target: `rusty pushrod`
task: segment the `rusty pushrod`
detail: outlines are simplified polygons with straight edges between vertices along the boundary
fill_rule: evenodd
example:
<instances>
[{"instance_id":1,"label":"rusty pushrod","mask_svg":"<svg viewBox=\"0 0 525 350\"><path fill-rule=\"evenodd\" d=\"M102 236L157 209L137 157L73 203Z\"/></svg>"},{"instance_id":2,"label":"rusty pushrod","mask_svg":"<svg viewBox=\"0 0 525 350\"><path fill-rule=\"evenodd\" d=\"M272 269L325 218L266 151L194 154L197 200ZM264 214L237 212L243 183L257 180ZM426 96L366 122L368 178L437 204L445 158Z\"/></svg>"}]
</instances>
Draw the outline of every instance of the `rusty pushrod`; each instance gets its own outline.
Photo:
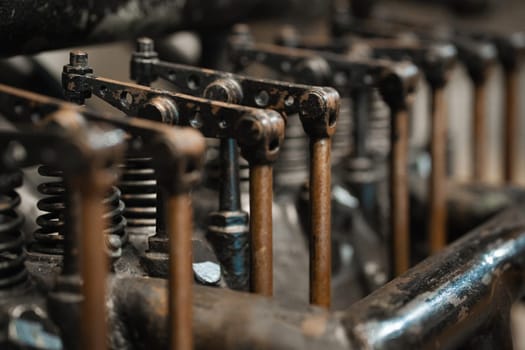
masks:
<instances>
[{"instance_id":1,"label":"rusty pushrod","mask_svg":"<svg viewBox=\"0 0 525 350\"><path fill-rule=\"evenodd\" d=\"M191 196L187 193L171 195L166 201L166 220L169 231L169 252L170 256L169 265L169 309L170 339L170 349L175 350L191 350L193 347L192 322L193 318L192 307L192 303L193 299L192 294L193 276L192 263L192 252L193 214L191 204Z\"/></svg>"},{"instance_id":2,"label":"rusty pushrod","mask_svg":"<svg viewBox=\"0 0 525 350\"><path fill-rule=\"evenodd\" d=\"M80 198L81 213L80 220L81 233L80 238L80 251L83 300L81 310L81 329L82 349L88 350L95 349L107 350L107 333L105 293L108 264L103 233L106 224L103 218L105 211L103 202L104 192L94 186L88 181L79 183L80 187L85 187L85 191L81 191Z\"/></svg>"},{"instance_id":3,"label":"rusty pushrod","mask_svg":"<svg viewBox=\"0 0 525 350\"><path fill-rule=\"evenodd\" d=\"M329 308L331 303L331 193L331 142L330 138L321 138L310 141L310 215L311 221L310 228L311 232L310 241L310 303Z\"/></svg>"},{"instance_id":4,"label":"rusty pushrod","mask_svg":"<svg viewBox=\"0 0 525 350\"><path fill-rule=\"evenodd\" d=\"M446 200L447 177L446 166L447 123L447 117L445 112L444 89L442 87L433 89L432 93L431 140L431 148L432 170L430 176L430 219L429 223L430 243L430 253L436 253L445 247L447 241L446 230L447 215Z\"/></svg>"},{"instance_id":5,"label":"rusty pushrod","mask_svg":"<svg viewBox=\"0 0 525 350\"><path fill-rule=\"evenodd\" d=\"M271 165L263 164L254 164L250 166L250 182L249 186L250 198L250 232L252 237L251 242L251 291L265 296L273 296L273 251L272 218L272 211L273 173Z\"/></svg>"}]
</instances>

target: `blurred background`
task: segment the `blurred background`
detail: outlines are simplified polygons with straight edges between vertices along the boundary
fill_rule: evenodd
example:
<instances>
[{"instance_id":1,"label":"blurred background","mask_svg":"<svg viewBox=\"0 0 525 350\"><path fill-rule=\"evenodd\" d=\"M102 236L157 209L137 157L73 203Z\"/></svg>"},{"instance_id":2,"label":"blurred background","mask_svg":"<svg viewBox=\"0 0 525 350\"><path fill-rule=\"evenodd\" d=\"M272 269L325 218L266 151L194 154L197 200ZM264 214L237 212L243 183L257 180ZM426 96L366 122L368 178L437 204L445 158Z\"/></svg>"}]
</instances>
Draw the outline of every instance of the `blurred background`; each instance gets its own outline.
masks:
<instances>
[{"instance_id":1,"label":"blurred background","mask_svg":"<svg viewBox=\"0 0 525 350\"><path fill-rule=\"evenodd\" d=\"M50 10L51 2L37 1L42 6L35 6L31 1L19 1L6 13L8 7L0 7L0 18L8 18L0 24L0 31L5 47L4 56L23 51L33 52L43 48L66 45L68 49L48 51L30 56L8 58L1 63L4 73L0 78L4 82L31 90L47 89L48 93L60 94L60 72L68 57L69 45L78 43L112 41L98 45L77 46L89 52L91 65L101 76L110 76L118 80L129 81L128 58L133 48L132 43L112 40L129 35L128 31L156 34L160 55L173 61L211 67L221 67L221 60L217 55L232 24L238 21L249 22L257 42L272 42L283 25L295 25L303 35L324 38L329 36L331 10L337 1L310 0L189 1L93 1L88 4L91 18L86 18L88 10L76 9L75 4L66 2ZM353 1L355 14L366 15L373 11L375 17L399 17L415 23L449 25L468 30L478 30L507 34L525 29L525 2L521 0L459 0L409 1L378 0L374 1ZM458 180L467 180L472 173L471 148L472 89L464 67L458 64L447 92L450 99L449 128L451 137L452 177ZM488 144L486 179L494 184L502 179L502 122L500 118L503 105L501 68L495 67L491 73L487 96L488 116L487 140ZM415 118L411 138L412 144L424 144L428 138L428 124L426 118ZM427 90L423 85L416 102L414 115L423 113L427 105ZM519 162L518 181L525 185L525 162ZM520 115L519 134L525 136L525 115ZM524 156L525 138L519 137L520 158ZM21 37L11 34L19 27L27 28ZM63 15L69 18L62 27L55 21ZM151 19L150 28L139 20L146 15ZM195 27L194 31L176 31L177 27ZM38 86L30 78L36 74L42 86ZM524 85L525 73L521 69L520 84ZM98 8L102 18L97 20L94 10ZM105 109L108 105L100 103L95 107ZM174 29L174 34L158 35ZM38 39L39 32L45 38ZM55 89L49 90L47 83Z\"/></svg>"}]
</instances>

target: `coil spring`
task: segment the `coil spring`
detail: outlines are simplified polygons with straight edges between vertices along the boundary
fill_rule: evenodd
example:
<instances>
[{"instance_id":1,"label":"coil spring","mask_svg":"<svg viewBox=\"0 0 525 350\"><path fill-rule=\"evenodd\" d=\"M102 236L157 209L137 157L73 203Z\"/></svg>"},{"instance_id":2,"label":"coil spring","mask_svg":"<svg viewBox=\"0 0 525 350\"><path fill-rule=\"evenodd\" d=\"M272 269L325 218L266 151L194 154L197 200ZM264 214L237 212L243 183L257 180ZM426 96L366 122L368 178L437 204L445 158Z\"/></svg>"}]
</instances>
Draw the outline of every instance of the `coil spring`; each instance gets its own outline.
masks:
<instances>
[{"instance_id":1,"label":"coil spring","mask_svg":"<svg viewBox=\"0 0 525 350\"><path fill-rule=\"evenodd\" d=\"M300 119L297 115L293 115L288 118L285 134L285 141L280 149L279 156L274 166L274 174L276 185L288 186L289 185L301 185L308 177L308 153L309 147L308 140L301 123Z\"/></svg>"},{"instance_id":2,"label":"coil spring","mask_svg":"<svg viewBox=\"0 0 525 350\"><path fill-rule=\"evenodd\" d=\"M332 153L331 151L332 163L334 165L339 164L342 159L350 152L350 148L352 144L350 136L353 125L351 116L352 114L352 110L351 99L348 97L342 97L340 101L341 102L339 116L337 120L336 130L332 140Z\"/></svg>"},{"instance_id":3,"label":"coil spring","mask_svg":"<svg viewBox=\"0 0 525 350\"><path fill-rule=\"evenodd\" d=\"M104 230L107 240L107 246L109 251L109 255L113 258L118 258L122 255L121 247L128 242L128 234L126 229L127 221L124 216L125 205L121 198L121 192L117 187L113 186L104 200L107 210L108 210L104 216L104 217L110 225Z\"/></svg>"},{"instance_id":4,"label":"coil spring","mask_svg":"<svg viewBox=\"0 0 525 350\"><path fill-rule=\"evenodd\" d=\"M20 203L20 196L14 189L20 186L22 181L22 174L18 172L13 174L8 175L9 178L0 195L0 289L8 289L27 281L28 274L24 263L26 258L26 254L24 246L24 238L21 229L23 222L23 217L14 210Z\"/></svg>"},{"instance_id":5,"label":"coil spring","mask_svg":"<svg viewBox=\"0 0 525 350\"><path fill-rule=\"evenodd\" d=\"M66 189L62 177L62 172L44 165L38 168L38 172L41 176L57 178L57 181L41 183L38 187L39 192L46 196L37 202L37 207L46 213L37 217L37 223L40 227L34 234L34 242L31 247L32 251L46 254L57 255L62 255L64 247L63 243L65 231L65 203ZM120 199L120 192L116 187L112 187L109 194L104 201L109 211L104 215L109 223L109 227L105 229L107 247L111 257L118 257L121 253L121 246L127 242L127 236L125 230L126 222L122 215L123 213L124 205Z\"/></svg>"},{"instance_id":6,"label":"coil spring","mask_svg":"<svg viewBox=\"0 0 525 350\"><path fill-rule=\"evenodd\" d=\"M125 204L124 215L127 221L127 231L131 234L144 235L151 236L155 234L156 226L157 188L154 170L151 165L151 158L128 158L122 168L122 175L119 187L122 192L122 199Z\"/></svg>"},{"instance_id":7,"label":"coil spring","mask_svg":"<svg viewBox=\"0 0 525 350\"><path fill-rule=\"evenodd\" d=\"M390 119L388 107L379 94L378 90L374 90L371 103L370 114L371 114L368 148L371 154L381 159L383 159L387 157L390 151Z\"/></svg>"}]
</instances>

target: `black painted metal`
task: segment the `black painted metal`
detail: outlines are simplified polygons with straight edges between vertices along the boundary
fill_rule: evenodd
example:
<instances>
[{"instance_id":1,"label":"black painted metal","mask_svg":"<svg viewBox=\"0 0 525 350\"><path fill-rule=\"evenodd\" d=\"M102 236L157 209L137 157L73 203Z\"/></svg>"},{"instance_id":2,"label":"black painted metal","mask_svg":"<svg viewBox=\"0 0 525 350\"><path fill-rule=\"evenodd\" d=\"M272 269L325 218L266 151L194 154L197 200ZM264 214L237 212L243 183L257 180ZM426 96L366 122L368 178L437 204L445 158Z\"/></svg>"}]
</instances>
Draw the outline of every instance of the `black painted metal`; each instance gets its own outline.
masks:
<instances>
[{"instance_id":1,"label":"black painted metal","mask_svg":"<svg viewBox=\"0 0 525 350\"><path fill-rule=\"evenodd\" d=\"M227 26L248 15L259 0L228 0L224 1L204 0L110 0L76 1L72 0L60 1L39 0L29 1L7 0L0 3L0 41L2 45L0 56L8 56L25 53L31 53L55 48L70 47L75 45L129 39L142 35L158 36L179 30L201 29Z\"/></svg>"}]
</instances>

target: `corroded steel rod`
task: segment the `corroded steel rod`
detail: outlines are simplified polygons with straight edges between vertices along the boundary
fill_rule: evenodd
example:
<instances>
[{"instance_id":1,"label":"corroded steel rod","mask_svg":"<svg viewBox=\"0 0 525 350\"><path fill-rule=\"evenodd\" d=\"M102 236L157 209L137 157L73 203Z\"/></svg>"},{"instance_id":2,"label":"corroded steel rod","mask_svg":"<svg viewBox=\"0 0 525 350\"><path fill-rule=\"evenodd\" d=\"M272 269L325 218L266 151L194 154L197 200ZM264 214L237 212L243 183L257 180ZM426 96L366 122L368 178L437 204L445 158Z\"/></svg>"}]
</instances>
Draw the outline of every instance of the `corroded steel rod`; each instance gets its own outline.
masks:
<instances>
[{"instance_id":1,"label":"corroded steel rod","mask_svg":"<svg viewBox=\"0 0 525 350\"><path fill-rule=\"evenodd\" d=\"M273 292L273 263L272 220L272 200L273 172L271 165L263 164L250 165L250 221L251 243L251 291L265 296L272 296Z\"/></svg>"},{"instance_id":2,"label":"corroded steel rod","mask_svg":"<svg viewBox=\"0 0 525 350\"><path fill-rule=\"evenodd\" d=\"M331 301L331 160L331 142L330 138L322 138L312 141L310 145L310 208L311 226L310 249L310 303L325 307L330 307Z\"/></svg>"},{"instance_id":3,"label":"corroded steel rod","mask_svg":"<svg viewBox=\"0 0 525 350\"><path fill-rule=\"evenodd\" d=\"M447 239L446 230L447 213L446 204L446 186L447 188L446 168L447 121L445 111L445 107L444 92L443 88L437 88L432 91L432 107L431 150L432 168L430 176L430 219L429 223L430 241L430 249L431 253L435 253L445 247Z\"/></svg>"}]
</instances>

